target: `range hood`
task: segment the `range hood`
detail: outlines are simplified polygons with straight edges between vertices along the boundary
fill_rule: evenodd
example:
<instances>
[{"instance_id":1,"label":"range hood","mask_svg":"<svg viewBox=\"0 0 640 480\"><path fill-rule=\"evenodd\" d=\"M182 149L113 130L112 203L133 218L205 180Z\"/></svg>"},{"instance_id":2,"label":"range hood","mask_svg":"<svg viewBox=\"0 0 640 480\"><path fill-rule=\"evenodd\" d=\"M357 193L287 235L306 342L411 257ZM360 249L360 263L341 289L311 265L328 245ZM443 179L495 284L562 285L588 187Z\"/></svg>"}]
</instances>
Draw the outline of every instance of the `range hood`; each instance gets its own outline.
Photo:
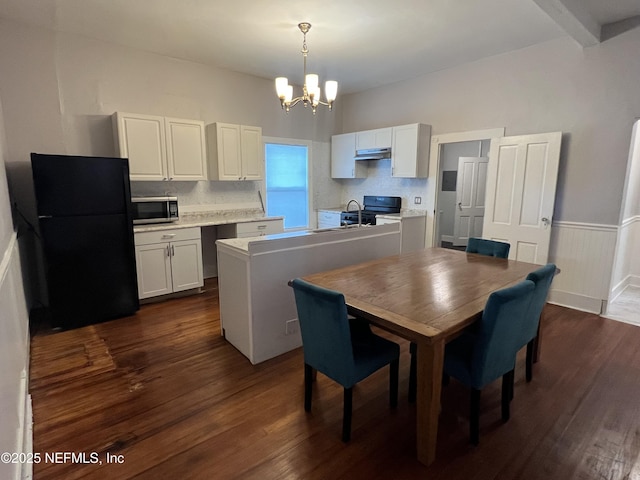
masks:
<instances>
[{"instance_id":1,"label":"range hood","mask_svg":"<svg viewBox=\"0 0 640 480\"><path fill-rule=\"evenodd\" d=\"M356 150L356 155L354 156L354 160L372 160L387 159L391 158L391 148L387 147L385 148L378 148L368 149Z\"/></svg>"}]
</instances>

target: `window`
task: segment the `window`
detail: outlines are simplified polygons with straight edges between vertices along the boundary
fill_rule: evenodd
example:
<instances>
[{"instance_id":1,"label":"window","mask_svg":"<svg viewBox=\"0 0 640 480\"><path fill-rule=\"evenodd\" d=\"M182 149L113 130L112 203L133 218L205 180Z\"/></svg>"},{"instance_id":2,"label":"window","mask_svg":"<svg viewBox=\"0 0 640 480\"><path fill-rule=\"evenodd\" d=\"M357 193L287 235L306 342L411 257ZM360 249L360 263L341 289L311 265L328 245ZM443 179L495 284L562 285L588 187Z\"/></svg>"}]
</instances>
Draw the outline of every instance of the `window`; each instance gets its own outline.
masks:
<instances>
[{"instance_id":1,"label":"window","mask_svg":"<svg viewBox=\"0 0 640 480\"><path fill-rule=\"evenodd\" d=\"M273 141L265 140L266 199L267 216L284 216L284 229L301 229L309 227L309 200L310 196L309 179L309 152L310 148L308 142L279 139L272 139Z\"/></svg>"}]
</instances>

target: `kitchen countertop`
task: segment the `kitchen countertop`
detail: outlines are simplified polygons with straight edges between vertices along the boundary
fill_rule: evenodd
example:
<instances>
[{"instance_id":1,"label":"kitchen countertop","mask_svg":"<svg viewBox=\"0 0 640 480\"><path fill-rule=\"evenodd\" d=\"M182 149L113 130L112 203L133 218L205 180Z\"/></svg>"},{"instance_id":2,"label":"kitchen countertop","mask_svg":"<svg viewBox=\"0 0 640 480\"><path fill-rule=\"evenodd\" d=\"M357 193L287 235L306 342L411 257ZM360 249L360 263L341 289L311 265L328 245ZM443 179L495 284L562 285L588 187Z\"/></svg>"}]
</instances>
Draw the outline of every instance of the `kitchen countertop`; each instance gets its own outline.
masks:
<instances>
[{"instance_id":1,"label":"kitchen countertop","mask_svg":"<svg viewBox=\"0 0 640 480\"><path fill-rule=\"evenodd\" d=\"M177 222L152 224L134 225L133 229L135 233L163 230L210 226L240 223L255 221L282 219L285 217L277 216L267 217L261 209L251 209L247 210L225 210L197 213L183 214Z\"/></svg>"},{"instance_id":2,"label":"kitchen countertop","mask_svg":"<svg viewBox=\"0 0 640 480\"><path fill-rule=\"evenodd\" d=\"M426 210L408 209L402 209L400 213L392 214L378 214L377 217L394 219L401 218L415 217L426 216ZM320 208L316 211L336 212L340 212L345 211L345 207L337 207L333 208ZM357 212L357 210L352 209L352 211Z\"/></svg>"}]
</instances>

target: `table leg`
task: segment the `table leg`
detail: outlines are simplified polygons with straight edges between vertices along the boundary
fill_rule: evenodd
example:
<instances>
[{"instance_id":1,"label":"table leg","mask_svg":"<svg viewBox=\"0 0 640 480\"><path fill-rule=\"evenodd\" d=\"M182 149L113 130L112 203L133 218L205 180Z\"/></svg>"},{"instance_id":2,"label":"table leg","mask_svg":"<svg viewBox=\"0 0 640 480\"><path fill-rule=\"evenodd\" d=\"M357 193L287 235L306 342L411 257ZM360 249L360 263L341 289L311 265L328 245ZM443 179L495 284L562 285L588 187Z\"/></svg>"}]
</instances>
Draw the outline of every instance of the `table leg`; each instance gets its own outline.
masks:
<instances>
[{"instance_id":1,"label":"table leg","mask_svg":"<svg viewBox=\"0 0 640 480\"><path fill-rule=\"evenodd\" d=\"M438 420L440 408L441 386L444 356L445 340L440 340L433 343L423 342L418 342L417 367L417 455L419 462L429 466L435 460L438 425Z\"/></svg>"}]
</instances>

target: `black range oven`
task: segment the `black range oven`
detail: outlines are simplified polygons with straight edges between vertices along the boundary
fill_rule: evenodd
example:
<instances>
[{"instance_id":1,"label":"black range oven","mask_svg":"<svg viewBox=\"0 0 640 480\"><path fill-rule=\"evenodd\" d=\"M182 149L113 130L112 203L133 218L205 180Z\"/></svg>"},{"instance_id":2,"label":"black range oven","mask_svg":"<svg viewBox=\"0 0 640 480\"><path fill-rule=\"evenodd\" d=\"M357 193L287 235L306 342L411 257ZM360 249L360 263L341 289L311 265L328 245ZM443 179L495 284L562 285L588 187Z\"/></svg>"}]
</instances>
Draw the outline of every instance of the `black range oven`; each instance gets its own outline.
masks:
<instances>
[{"instance_id":1,"label":"black range oven","mask_svg":"<svg viewBox=\"0 0 640 480\"><path fill-rule=\"evenodd\" d=\"M401 207L401 197L385 196L364 196L364 200L361 213L362 224L376 225L376 214L389 214L400 213ZM341 225L349 225L358 223L358 210L349 210L341 212L340 221Z\"/></svg>"}]
</instances>

